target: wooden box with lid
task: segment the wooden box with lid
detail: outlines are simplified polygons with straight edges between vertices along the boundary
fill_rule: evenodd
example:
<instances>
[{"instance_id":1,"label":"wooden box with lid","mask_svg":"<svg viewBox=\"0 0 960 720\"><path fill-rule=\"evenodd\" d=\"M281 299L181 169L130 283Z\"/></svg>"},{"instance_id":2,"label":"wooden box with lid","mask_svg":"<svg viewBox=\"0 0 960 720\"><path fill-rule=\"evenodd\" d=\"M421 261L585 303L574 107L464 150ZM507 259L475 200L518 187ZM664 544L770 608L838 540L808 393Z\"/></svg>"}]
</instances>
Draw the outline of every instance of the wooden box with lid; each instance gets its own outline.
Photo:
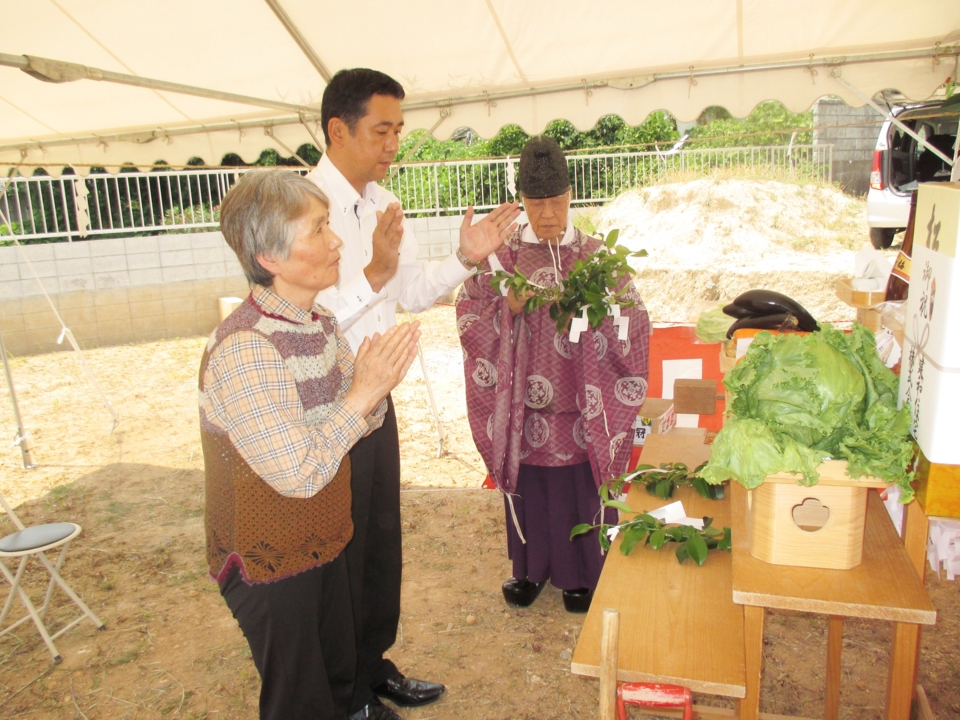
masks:
<instances>
[{"instance_id":1,"label":"wooden box with lid","mask_svg":"<svg viewBox=\"0 0 960 720\"><path fill-rule=\"evenodd\" d=\"M819 466L819 483L809 487L797 484L798 475L783 473L768 476L763 484L748 492L746 527L751 555L770 564L831 569L849 569L861 564L868 488L886 487L887 483L877 478L867 477L852 479L846 476L847 461L829 460Z\"/></svg>"}]
</instances>

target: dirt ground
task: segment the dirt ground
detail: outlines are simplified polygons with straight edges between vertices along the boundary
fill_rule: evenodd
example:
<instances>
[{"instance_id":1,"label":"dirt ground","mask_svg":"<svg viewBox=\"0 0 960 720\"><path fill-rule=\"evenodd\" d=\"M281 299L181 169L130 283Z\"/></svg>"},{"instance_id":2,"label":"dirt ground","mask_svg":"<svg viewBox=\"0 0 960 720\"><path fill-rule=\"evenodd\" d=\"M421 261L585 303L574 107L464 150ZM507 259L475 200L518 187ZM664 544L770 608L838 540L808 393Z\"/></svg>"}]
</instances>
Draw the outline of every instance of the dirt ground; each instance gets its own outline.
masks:
<instances>
[{"instance_id":1,"label":"dirt ground","mask_svg":"<svg viewBox=\"0 0 960 720\"><path fill-rule=\"evenodd\" d=\"M204 568L203 480L196 407L196 373L204 338L184 339L87 351L87 363L122 418L115 432L98 396L67 352L12 360L12 369L37 468L22 470L18 449L4 446L0 460L3 489L25 521L77 520L85 529L70 551L64 575L107 625L101 633L86 621L57 640L64 662L55 666L31 624L0 639L0 718L256 718L259 680L244 639ZM404 584L401 634L391 656L411 676L445 681L449 692L437 704L401 712L408 719L490 720L597 717L597 682L570 674L569 662L583 619L564 612L559 591L549 587L532 608L519 611L505 607L499 587L509 574L501 501L495 492L478 488L484 476L465 421L462 375L452 307L437 307L421 316L426 329L422 347L447 434L441 459L423 376L417 364L396 393L403 459ZM768 614L762 711L810 717L822 716L826 619L796 612ZM927 572L927 586L939 613L936 627L924 632L920 678L938 719L960 717L960 670L957 665L960 612L956 585ZM845 718L882 718L890 628L885 622L851 621L845 625L842 698ZM7 398L3 399L0 422L12 434L14 422ZM722 698L699 696L697 702L724 705ZM55 622L69 616L59 606L50 613Z\"/></svg>"}]
</instances>

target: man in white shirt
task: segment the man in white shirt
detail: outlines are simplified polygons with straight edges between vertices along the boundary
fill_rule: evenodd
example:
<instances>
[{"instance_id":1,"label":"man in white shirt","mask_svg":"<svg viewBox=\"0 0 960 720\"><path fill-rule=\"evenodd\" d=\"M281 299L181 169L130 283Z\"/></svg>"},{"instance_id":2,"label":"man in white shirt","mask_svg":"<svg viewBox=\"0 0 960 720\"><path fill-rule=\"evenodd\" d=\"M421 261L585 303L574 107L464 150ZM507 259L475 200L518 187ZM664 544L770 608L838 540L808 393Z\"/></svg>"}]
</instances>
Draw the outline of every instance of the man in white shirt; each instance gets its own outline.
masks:
<instances>
[{"instance_id":1,"label":"man in white shirt","mask_svg":"<svg viewBox=\"0 0 960 720\"><path fill-rule=\"evenodd\" d=\"M472 207L461 225L459 247L455 253L441 262L419 261L417 241L405 223L397 197L376 184L384 179L398 151L404 121L400 103L405 94L401 85L385 74L367 68L339 71L324 90L321 113L327 151L309 176L330 198L330 226L342 240L339 283L319 294L318 302L333 311L355 353L364 337L383 332L395 324L396 303L412 312L422 312L474 274L477 268L513 231L519 212L517 203L505 203L474 225ZM419 706L435 701L446 689L440 684L406 678L384 654L395 642L399 620L402 559L399 498L400 462L396 419L392 399L383 426L356 444L351 452L354 535L346 550L357 633L358 670L351 719L402 720L378 699L382 696L401 706Z\"/></svg>"}]
</instances>

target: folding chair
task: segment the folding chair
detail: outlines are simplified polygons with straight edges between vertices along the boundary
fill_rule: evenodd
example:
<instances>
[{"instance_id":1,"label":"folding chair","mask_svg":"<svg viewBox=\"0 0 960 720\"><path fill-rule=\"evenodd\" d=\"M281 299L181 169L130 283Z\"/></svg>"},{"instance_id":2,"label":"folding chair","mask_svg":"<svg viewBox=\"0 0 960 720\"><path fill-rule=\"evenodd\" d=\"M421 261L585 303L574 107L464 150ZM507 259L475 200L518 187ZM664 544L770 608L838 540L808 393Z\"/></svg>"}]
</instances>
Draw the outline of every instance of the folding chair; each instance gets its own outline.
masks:
<instances>
[{"instance_id":1,"label":"folding chair","mask_svg":"<svg viewBox=\"0 0 960 720\"><path fill-rule=\"evenodd\" d=\"M63 659L52 641L88 617L100 631L104 629L104 625L62 578L59 573L65 559L70 542L81 532L81 527L73 523L51 523L25 527L0 493L0 505L18 530L0 539L0 572L12 586L0 616L0 628L2 628L13 604L14 596L18 596L26 608L27 614L0 632L0 638L31 618L57 664ZM43 622L50 603L55 584L59 585L71 600L81 609L83 614L51 636ZM30 558L35 556L51 575L42 607L38 611L21 585L21 581ZM12 574L3 561L9 558L20 558L16 573ZM44 553L55 548L61 548L56 564L52 565Z\"/></svg>"}]
</instances>

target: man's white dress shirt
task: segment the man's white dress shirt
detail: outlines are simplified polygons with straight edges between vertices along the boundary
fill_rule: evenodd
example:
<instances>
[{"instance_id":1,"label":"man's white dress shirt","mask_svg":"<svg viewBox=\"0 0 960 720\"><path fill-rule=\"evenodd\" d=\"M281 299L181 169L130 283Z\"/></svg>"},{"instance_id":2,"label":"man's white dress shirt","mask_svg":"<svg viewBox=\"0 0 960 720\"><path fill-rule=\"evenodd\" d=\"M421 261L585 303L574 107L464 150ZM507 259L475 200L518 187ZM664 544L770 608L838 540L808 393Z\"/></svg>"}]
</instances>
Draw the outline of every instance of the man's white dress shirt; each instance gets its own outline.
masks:
<instances>
[{"instance_id":1,"label":"man's white dress shirt","mask_svg":"<svg viewBox=\"0 0 960 720\"><path fill-rule=\"evenodd\" d=\"M451 292L472 275L474 271L466 269L454 254L440 262L417 260L418 244L410 226L404 220L398 271L378 293L373 291L363 271L373 258L372 236L377 224L377 211L385 212L389 203L398 202L397 197L373 182L367 184L361 196L325 154L316 168L307 175L327 196L330 202L330 221L332 229L342 240L339 278L337 284L317 294L317 302L333 312L355 354L364 337L383 332L396 324L396 304L411 312L420 312L431 307L436 300Z\"/></svg>"}]
</instances>

